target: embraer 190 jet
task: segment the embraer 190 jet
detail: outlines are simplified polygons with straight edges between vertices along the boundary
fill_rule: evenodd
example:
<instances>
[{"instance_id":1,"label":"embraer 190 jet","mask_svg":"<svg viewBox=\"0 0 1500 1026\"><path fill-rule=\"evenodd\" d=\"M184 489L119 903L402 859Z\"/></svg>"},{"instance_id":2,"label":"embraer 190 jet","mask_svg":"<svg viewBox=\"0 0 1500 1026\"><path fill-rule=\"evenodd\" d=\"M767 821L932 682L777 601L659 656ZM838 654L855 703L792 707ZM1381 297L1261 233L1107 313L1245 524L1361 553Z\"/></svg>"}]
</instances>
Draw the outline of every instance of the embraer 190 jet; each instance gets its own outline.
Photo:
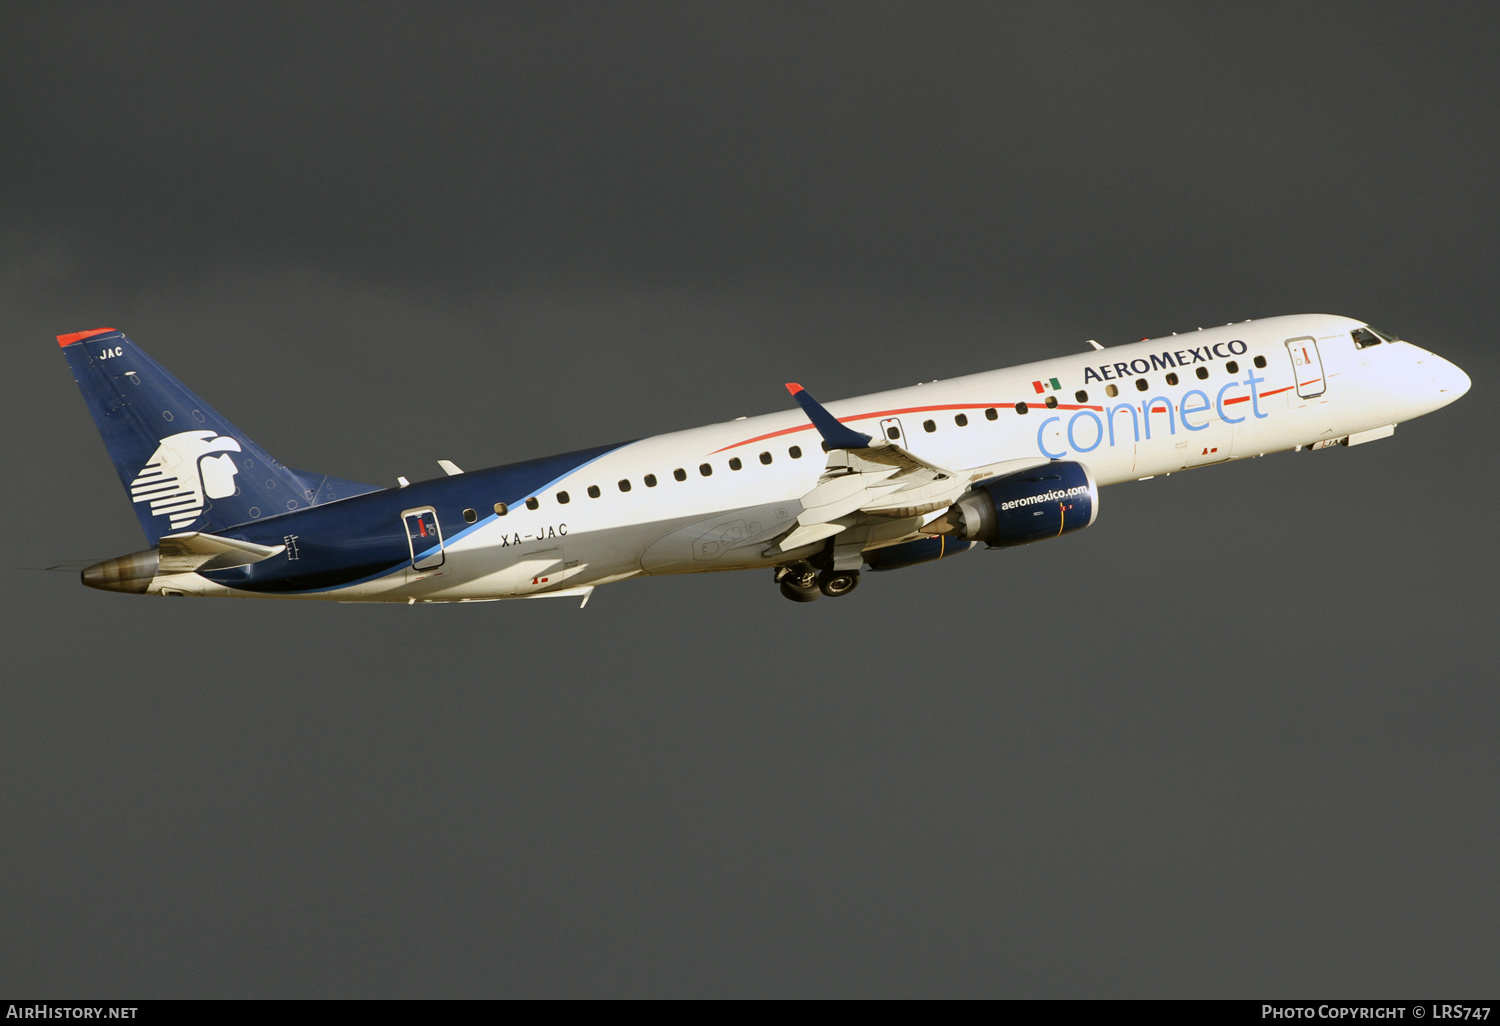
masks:
<instances>
[{"instance_id":1,"label":"embraer 190 jet","mask_svg":"<svg viewBox=\"0 0 1500 1026\"><path fill-rule=\"evenodd\" d=\"M417 603L571 596L586 602L594 587L646 575L771 568L783 596L801 602L851 593L863 568L885 572L952 556L981 544L1004 548L1050 539L1091 525L1098 512L1098 487L1287 450L1354 445L1390 436L1398 423L1437 410L1466 394L1470 380L1455 364L1358 320L1328 315L1296 315L1250 321L1078 354L819 405L799 384L786 385L798 408L471 472L439 459L443 477L385 488L289 468L269 455L120 333L107 327L57 337L152 548L92 565L81 574L89 587L130 593Z\"/></svg>"}]
</instances>

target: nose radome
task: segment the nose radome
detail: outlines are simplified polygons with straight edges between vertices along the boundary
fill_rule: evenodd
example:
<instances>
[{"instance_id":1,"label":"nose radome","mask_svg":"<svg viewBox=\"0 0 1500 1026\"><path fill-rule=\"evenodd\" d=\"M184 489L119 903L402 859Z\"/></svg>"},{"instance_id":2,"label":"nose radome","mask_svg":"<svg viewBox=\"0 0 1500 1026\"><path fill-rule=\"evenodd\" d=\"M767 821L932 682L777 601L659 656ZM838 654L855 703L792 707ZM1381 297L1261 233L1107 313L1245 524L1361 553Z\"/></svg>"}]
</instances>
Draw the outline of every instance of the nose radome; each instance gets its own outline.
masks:
<instances>
[{"instance_id":1,"label":"nose radome","mask_svg":"<svg viewBox=\"0 0 1500 1026\"><path fill-rule=\"evenodd\" d=\"M1460 367L1442 358L1434 356L1428 359L1434 364L1432 371L1432 380L1438 391L1440 398L1446 403L1454 401L1468 392L1471 386L1471 379Z\"/></svg>"}]
</instances>

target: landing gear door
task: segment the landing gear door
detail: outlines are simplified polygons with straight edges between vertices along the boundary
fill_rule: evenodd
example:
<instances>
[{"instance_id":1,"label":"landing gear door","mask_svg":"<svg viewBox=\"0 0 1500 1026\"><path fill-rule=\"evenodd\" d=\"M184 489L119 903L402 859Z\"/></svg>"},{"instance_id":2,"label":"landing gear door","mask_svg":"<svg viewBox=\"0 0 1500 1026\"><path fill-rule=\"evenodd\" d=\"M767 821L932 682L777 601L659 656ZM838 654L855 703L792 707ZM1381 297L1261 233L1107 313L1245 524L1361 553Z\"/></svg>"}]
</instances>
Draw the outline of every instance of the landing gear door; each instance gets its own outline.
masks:
<instances>
[{"instance_id":1,"label":"landing gear door","mask_svg":"<svg viewBox=\"0 0 1500 1026\"><path fill-rule=\"evenodd\" d=\"M1318 350L1315 339L1311 337L1301 337L1287 340L1285 344L1293 365L1296 385L1296 392L1300 399L1308 399L1320 396L1327 390L1323 365Z\"/></svg>"},{"instance_id":2,"label":"landing gear door","mask_svg":"<svg viewBox=\"0 0 1500 1026\"><path fill-rule=\"evenodd\" d=\"M901 423L898 418L887 418L880 421L881 436L899 447L906 448L907 445Z\"/></svg>"},{"instance_id":3,"label":"landing gear door","mask_svg":"<svg viewBox=\"0 0 1500 1026\"><path fill-rule=\"evenodd\" d=\"M445 557L442 538L435 511L431 506L403 511L402 516L410 547L412 570L430 570L442 565Z\"/></svg>"}]
</instances>

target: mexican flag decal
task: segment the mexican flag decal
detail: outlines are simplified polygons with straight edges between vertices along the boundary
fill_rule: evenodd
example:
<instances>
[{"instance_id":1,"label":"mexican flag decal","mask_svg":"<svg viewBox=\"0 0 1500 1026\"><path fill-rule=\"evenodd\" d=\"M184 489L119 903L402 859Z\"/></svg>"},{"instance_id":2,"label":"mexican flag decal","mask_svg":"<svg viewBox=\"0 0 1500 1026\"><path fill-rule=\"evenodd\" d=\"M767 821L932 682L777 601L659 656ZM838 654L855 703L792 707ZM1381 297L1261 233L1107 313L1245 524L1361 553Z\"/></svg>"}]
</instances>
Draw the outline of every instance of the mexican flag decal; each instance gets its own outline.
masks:
<instances>
[{"instance_id":1,"label":"mexican flag decal","mask_svg":"<svg viewBox=\"0 0 1500 1026\"><path fill-rule=\"evenodd\" d=\"M1058 379L1054 377L1043 381L1039 380L1031 382L1038 395L1048 390L1055 391L1060 391L1062 387Z\"/></svg>"}]
</instances>

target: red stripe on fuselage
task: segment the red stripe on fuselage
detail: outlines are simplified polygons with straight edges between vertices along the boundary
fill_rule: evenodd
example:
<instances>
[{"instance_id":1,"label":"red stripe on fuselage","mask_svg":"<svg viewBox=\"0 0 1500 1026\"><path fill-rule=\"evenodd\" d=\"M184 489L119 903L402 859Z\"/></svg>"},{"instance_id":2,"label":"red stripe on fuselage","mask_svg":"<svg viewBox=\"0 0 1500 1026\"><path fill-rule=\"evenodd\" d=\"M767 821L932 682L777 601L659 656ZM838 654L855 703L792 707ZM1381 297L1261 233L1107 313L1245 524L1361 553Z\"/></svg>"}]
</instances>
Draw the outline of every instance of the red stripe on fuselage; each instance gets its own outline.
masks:
<instances>
[{"instance_id":1,"label":"red stripe on fuselage","mask_svg":"<svg viewBox=\"0 0 1500 1026\"><path fill-rule=\"evenodd\" d=\"M984 410L992 408L999 410L1009 410L1015 414L1014 404L984 404L962 403L893 409L837 418L840 423L849 423L858 420L880 418L903 414L931 412L945 410ZM746 445L794 433L813 429L811 422L757 436L714 450L711 455ZM1073 410L1089 409L1103 412L1104 406L1081 404L1059 404L1055 407L1036 406L1037 410L1050 409Z\"/></svg>"},{"instance_id":2,"label":"red stripe on fuselage","mask_svg":"<svg viewBox=\"0 0 1500 1026\"><path fill-rule=\"evenodd\" d=\"M1015 414L1014 404L1007 403L993 404L944 404L922 407L900 408L838 418L841 423L912 413L921 413L948 410L983 410L993 408L1001 411L1008 410ZM812 423L806 423L761 435L714 450L709 456L735 448L795 433L814 429ZM1048 409L1105 411L1105 406L1089 404L1059 404L1055 407L1035 406L1037 412ZM1260 398L1266 398L1288 390L1294 386L1287 386L1258 394ZM1247 401L1251 398L1247 396L1223 401L1225 405ZM1168 412L1165 407L1155 407L1150 412Z\"/></svg>"}]
</instances>

